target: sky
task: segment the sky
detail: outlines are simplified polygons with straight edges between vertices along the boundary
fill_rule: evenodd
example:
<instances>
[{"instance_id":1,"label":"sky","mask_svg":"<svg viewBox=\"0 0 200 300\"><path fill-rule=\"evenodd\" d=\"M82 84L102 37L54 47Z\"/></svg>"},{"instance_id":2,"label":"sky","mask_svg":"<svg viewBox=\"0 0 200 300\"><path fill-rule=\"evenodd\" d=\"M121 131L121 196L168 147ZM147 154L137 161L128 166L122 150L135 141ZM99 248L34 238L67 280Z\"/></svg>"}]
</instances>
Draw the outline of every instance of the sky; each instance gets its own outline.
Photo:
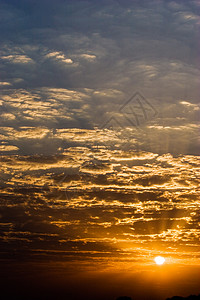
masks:
<instances>
[{"instance_id":1,"label":"sky","mask_svg":"<svg viewBox=\"0 0 200 300\"><path fill-rule=\"evenodd\" d=\"M156 0L152 1L116 0L79 0L75 1L63 0L0 0L0 151L1 157L0 180L0 272L2 293L15 299L57 299L76 300L83 299L112 300L124 295L137 299L162 300L175 295L200 294L198 278L200 267L199 155L200 69L199 40L200 0L179 1ZM155 265L154 259L159 254L166 260L163 266Z\"/></svg>"}]
</instances>

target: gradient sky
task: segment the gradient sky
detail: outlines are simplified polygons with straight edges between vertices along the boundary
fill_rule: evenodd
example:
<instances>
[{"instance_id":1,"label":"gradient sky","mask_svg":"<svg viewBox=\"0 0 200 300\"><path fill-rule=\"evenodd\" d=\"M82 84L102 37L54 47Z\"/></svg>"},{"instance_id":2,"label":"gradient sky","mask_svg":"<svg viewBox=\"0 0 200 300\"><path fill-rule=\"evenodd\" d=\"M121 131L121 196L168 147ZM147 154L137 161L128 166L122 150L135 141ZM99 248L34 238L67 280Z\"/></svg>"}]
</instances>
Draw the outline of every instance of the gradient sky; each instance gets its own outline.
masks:
<instances>
[{"instance_id":1,"label":"gradient sky","mask_svg":"<svg viewBox=\"0 0 200 300\"><path fill-rule=\"evenodd\" d=\"M134 299L161 299L178 294L183 296L200 293L198 276L200 271L199 151L200 147L199 130L199 103L200 53L199 44L200 0L183 1L83 0L74 1L62 0L0 0L0 140L1 163L0 180L0 260L1 268L0 275L2 292L16 299L60 299L74 300L83 299L112 300L121 295L130 296ZM154 260L155 255L163 255L167 262L162 266L156 266Z\"/></svg>"}]
</instances>

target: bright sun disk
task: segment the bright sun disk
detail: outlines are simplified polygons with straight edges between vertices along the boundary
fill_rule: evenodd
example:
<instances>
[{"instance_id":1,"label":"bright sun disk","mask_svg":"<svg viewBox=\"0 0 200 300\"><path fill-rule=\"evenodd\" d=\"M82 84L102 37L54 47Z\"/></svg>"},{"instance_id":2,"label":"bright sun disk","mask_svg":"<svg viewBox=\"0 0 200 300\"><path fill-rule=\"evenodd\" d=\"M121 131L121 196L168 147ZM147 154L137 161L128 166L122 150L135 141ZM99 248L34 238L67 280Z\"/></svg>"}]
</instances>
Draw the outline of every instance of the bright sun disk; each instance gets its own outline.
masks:
<instances>
[{"instance_id":1,"label":"bright sun disk","mask_svg":"<svg viewBox=\"0 0 200 300\"><path fill-rule=\"evenodd\" d=\"M154 258L154 260L157 265L161 265L165 262L165 258L161 256L158 256Z\"/></svg>"}]
</instances>

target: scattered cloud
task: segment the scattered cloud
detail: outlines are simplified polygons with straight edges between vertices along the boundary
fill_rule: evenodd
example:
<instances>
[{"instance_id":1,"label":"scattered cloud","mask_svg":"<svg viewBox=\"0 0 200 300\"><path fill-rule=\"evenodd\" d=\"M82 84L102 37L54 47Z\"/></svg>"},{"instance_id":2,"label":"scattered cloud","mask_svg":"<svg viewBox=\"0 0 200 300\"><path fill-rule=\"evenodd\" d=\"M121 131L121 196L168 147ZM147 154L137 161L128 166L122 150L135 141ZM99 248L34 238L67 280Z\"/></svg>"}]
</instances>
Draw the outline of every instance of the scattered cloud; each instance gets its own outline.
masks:
<instances>
[{"instance_id":1,"label":"scattered cloud","mask_svg":"<svg viewBox=\"0 0 200 300\"><path fill-rule=\"evenodd\" d=\"M1 41L0 58L1 80L0 102L1 174L0 180L1 192L0 238L3 246L2 255L11 260L14 250L26 259L45 260L65 260L94 261L97 265L110 259L111 263L115 261L143 262L147 266L150 261L149 257L158 251L166 253L175 260L190 264L196 254L195 263L199 263L199 189L199 80L200 74L198 33L199 29L199 1L149 1L145 4L140 1L109 1L100 3L96 1L50 1L50 8L42 1L22 5L12 0L7 3L3 0L1 11ZM137 96L132 103L133 95Z\"/></svg>"},{"instance_id":2,"label":"scattered cloud","mask_svg":"<svg viewBox=\"0 0 200 300\"><path fill-rule=\"evenodd\" d=\"M19 239L24 246L28 242L34 245L29 247L30 251L40 250L40 255L44 254L53 242L55 254L60 252L60 240L67 251L74 255L77 252L86 251L89 258L96 250L101 257L109 247L110 255L115 257L117 250L117 255L123 259L124 251L131 254L135 246L140 244L140 250L134 250L139 257L141 251L146 251L158 243L162 243L172 256L176 257L178 251L186 251L188 256L193 256L193 248L199 246L199 225L198 192L199 178L198 173L199 157L190 155L182 155L175 157L170 154L159 155L151 152L145 152L114 150L104 146L92 147L86 145L81 147L70 147L59 153L53 155L3 156L1 168L3 176L1 181L2 191L2 224L9 224L9 235L5 235L8 228L4 225L1 238L4 243L9 241L13 246ZM62 136L62 130L56 134L61 134L62 139L71 137L76 140L86 140L86 136L92 137L90 130L68 130L69 136ZM25 137L34 135L34 138L41 138L48 132L43 129L23 128ZM3 145L0 150L7 151L17 150L16 146ZM7 200L9 196L10 202L7 208ZM97 136L97 132L93 132L94 136ZM75 245L71 248L70 243Z\"/></svg>"},{"instance_id":3,"label":"scattered cloud","mask_svg":"<svg viewBox=\"0 0 200 300\"><path fill-rule=\"evenodd\" d=\"M6 151L4 152L8 151L11 152L9 151L14 151L19 150L19 148L15 146L9 145L0 145L0 151L4 151L2 152Z\"/></svg>"},{"instance_id":4,"label":"scattered cloud","mask_svg":"<svg viewBox=\"0 0 200 300\"><path fill-rule=\"evenodd\" d=\"M1 56L0 58L3 60L16 64L20 64L33 63L33 60L25 55L8 55L6 56Z\"/></svg>"},{"instance_id":5,"label":"scattered cloud","mask_svg":"<svg viewBox=\"0 0 200 300\"><path fill-rule=\"evenodd\" d=\"M0 86L10 86L12 84L8 82L3 81L5 82L0 82Z\"/></svg>"},{"instance_id":6,"label":"scattered cloud","mask_svg":"<svg viewBox=\"0 0 200 300\"><path fill-rule=\"evenodd\" d=\"M46 58L51 58L56 60L59 61L63 62L67 64L71 64L73 63L72 59L68 58L66 58L66 57L63 53L59 52L51 52L47 54L46 53Z\"/></svg>"}]
</instances>

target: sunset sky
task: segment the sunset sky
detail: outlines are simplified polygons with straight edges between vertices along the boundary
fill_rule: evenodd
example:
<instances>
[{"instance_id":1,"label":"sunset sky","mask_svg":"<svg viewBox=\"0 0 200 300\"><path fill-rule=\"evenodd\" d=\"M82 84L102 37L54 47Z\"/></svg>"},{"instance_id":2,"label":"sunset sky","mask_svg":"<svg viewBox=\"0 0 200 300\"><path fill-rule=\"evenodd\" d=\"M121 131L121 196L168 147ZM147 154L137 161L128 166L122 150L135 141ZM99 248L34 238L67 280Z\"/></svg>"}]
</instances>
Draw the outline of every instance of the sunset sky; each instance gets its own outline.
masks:
<instances>
[{"instance_id":1,"label":"sunset sky","mask_svg":"<svg viewBox=\"0 0 200 300\"><path fill-rule=\"evenodd\" d=\"M200 0L154 0L150 1L118 0L0 0L0 143L1 160L0 183L0 271L1 293L14 299L114 300L121 295L131 296L133 300L161 300L177 295L200 294L199 280L200 268L200 211L199 170L200 66L199 32L200 26ZM158 255L165 258L165 263L159 267L153 259Z\"/></svg>"}]
</instances>

